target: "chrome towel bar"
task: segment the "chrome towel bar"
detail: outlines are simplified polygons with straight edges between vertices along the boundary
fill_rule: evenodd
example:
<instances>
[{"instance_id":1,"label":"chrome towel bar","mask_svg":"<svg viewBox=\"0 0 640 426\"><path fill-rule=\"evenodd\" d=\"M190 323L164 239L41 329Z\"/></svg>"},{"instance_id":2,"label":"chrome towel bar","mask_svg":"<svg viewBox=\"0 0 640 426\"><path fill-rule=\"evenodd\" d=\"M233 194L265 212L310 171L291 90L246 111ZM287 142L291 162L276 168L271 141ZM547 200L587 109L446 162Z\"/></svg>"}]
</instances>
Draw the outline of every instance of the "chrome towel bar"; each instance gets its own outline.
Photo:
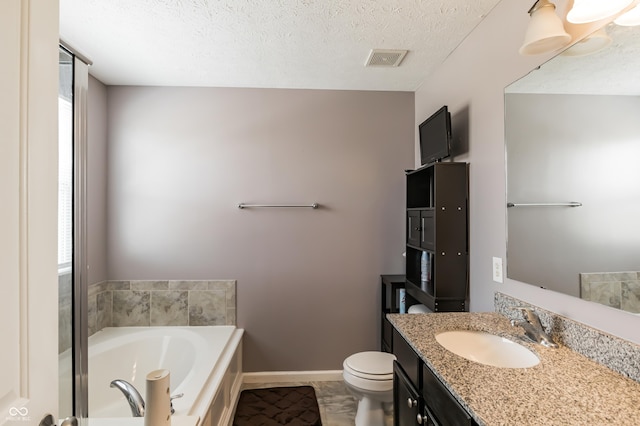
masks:
<instances>
[{"instance_id":1,"label":"chrome towel bar","mask_svg":"<svg viewBox=\"0 0 640 426\"><path fill-rule=\"evenodd\" d=\"M508 208L515 207L578 207L582 206L582 203L578 202L554 203L516 203L508 202L507 205Z\"/></svg>"},{"instance_id":2,"label":"chrome towel bar","mask_svg":"<svg viewBox=\"0 0 640 426\"><path fill-rule=\"evenodd\" d=\"M239 209L250 208L308 208L316 209L320 206L318 203L314 203L306 205L300 204L249 204L241 203L237 205Z\"/></svg>"}]
</instances>

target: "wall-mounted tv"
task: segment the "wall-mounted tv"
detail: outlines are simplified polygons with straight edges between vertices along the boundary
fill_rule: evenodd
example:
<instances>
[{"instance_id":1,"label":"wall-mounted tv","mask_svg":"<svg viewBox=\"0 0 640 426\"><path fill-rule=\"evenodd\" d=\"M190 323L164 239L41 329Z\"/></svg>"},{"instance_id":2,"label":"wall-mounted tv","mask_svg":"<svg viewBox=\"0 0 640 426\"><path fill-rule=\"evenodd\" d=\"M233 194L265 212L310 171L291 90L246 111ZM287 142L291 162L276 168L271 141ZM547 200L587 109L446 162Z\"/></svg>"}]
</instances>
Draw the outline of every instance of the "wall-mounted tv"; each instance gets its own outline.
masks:
<instances>
[{"instance_id":1,"label":"wall-mounted tv","mask_svg":"<svg viewBox=\"0 0 640 426\"><path fill-rule=\"evenodd\" d=\"M447 106L444 106L419 125L419 141L421 160L421 166L439 161L450 155L451 137L451 121Z\"/></svg>"}]
</instances>

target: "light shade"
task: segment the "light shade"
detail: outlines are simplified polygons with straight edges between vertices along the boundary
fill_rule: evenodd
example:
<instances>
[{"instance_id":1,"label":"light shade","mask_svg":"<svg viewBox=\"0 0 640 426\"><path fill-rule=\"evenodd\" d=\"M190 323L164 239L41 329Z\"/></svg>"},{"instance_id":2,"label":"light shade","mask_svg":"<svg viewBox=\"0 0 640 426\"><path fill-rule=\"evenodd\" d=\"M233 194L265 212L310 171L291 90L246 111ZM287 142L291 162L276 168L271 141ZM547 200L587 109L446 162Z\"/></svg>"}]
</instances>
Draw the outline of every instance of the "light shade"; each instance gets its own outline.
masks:
<instances>
[{"instance_id":1,"label":"light shade","mask_svg":"<svg viewBox=\"0 0 640 426\"><path fill-rule=\"evenodd\" d=\"M567 21L578 24L593 22L615 15L631 4L634 0L575 0L572 8L567 15Z\"/></svg>"},{"instance_id":2,"label":"light shade","mask_svg":"<svg viewBox=\"0 0 640 426\"><path fill-rule=\"evenodd\" d=\"M637 6L632 9L617 18L614 23L621 26L635 26L640 25L640 6Z\"/></svg>"},{"instance_id":3,"label":"light shade","mask_svg":"<svg viewBox=\"0 0 640 426\"><path fill-rule=\"evenodd\" d=\"M530 11L531 18L525 34L525 40L518 52L522 55L533 55L551 52L559 49L565 46L571 41L571 37L564 29L561 19L555 14L555 5L547 0L539 0Z\"/></svg>"},{"instance_id":4,"label":"light shade","mask_svg":"<svg viewBox=\"0 0 640 426\"><path fill-rule=\"evenodd\" d=\"M603 27L597 31L574 44L574 45L564 51L561 55L566 56L573 56L573 57L590 55L605 48L611 44L612 40Z\"/></svg>"}]
</instances>

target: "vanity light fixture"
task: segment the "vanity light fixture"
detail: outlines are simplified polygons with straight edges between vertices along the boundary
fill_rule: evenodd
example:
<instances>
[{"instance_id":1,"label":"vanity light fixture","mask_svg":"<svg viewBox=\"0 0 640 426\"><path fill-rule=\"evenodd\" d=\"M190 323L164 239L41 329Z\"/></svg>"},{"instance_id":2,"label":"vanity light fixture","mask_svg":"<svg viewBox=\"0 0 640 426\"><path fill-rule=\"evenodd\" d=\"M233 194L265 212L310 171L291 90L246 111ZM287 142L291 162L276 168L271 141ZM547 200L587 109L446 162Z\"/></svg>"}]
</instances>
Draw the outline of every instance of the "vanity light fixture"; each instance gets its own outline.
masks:
<instances>
[{"instance_id":1,"label":"vanity light fixture","mask_svg":"<svg viewBox=\"0 0 640 426\"><path fill-rule=\"evenodd\" d=\"M572 38L564 29L562 21L555 13L555 5L547 0L538 0L529 11L530 19L525 35L525 40L518 52L522 55L533 55L547 53L557 50L569 44Z\"/></svg>"},{"instance_id":2,"label":"vanity light fixture","mask_svg":"<svg viewBox=\"0 0 640 426\"><path fill-rule=\"evenodd\" d=\"M567 21L572 23L579 24L587 23L597 21L614 15L620 12L631 4L632 4L634 0L574 0L573 6L567 15Z\"/></svg>"},{"instance_id":3,"label":"vanity light fixture","mask_svg":"<svg viewBox=\"0 0 640 426\"><path fill-rule=\"evenodd\" d=\"M640 5L637 5L632 9L628 11L614 20L614 23L621 26L635 26L640 25Z\"/></svg>"}]
</instances>

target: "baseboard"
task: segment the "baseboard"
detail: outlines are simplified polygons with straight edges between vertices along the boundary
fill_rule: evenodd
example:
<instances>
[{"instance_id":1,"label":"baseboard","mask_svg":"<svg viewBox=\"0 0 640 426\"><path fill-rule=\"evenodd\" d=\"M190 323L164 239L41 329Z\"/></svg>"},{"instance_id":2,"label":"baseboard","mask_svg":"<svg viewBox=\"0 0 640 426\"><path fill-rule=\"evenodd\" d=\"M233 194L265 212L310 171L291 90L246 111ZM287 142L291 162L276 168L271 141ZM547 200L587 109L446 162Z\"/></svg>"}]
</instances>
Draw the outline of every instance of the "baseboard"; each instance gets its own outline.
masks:
<instances>
[{"instance_id":1,"label":"baseboard","mask_svg":"<svg viewBox=\"0 0 640 426\"><path fill-rule=\"evenodd\" d=\"M263 372L247 372L243 373L243 383L274 383L297 382L322 381L343 381L342 370L322 370L320 371L285 371Z\"/></svg>"}]
</instances>

